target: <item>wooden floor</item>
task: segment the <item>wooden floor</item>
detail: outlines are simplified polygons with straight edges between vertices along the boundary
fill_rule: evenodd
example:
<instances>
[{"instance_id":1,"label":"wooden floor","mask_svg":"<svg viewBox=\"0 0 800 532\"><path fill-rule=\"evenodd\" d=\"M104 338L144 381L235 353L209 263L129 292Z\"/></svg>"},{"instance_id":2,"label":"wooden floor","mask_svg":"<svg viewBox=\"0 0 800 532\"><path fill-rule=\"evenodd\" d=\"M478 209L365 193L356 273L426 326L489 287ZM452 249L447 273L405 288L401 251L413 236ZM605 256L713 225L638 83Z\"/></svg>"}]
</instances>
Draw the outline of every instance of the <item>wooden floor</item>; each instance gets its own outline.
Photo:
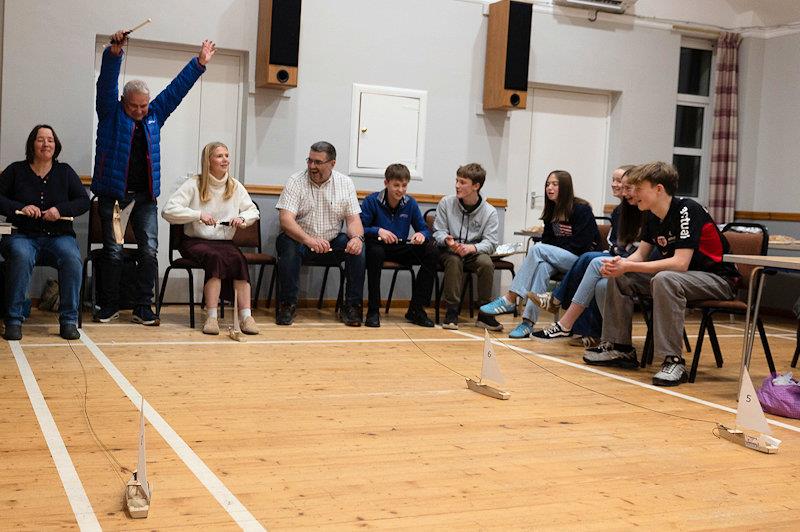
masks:
<instances>
[{"instance_id":1,"label":"wooden floor","mask_svg":"<svg viewBox=\"0 0 800 532\"><path fill-rule=\"evenodd\" d=\"M100 527L107 530L174 529L402 528L407 529L625 529L794 528L800 503L800 421L774 418L791 426L773 431L784 442L778 455L763 455L714 437L713 422L733 423L734 415L720 408L734 408L743 324L720 319L717 326L727 364L717 370L707 344L697 384L685 384L666 393L647 386L655 370L590 372L580 359L582 350L564 343L512 342L524 351L496 348L512 399L502 402L467 391L464 378L480 372L482 331L466 324L458 331L419 328L403 322L401 309L393 309L380 329L348 328L333 321L330 311L303 310L294 327L276 327L271 312L255 312L263 333L243 344L189 329L184 307L165 308L159 329L130 324L127 312L114 325L85 324L83 340L69 343L58 338L54 315L37 313L25 327L19 350L0 340L0 530ZM147 400L148 473L155 490L148 519L130 520L122 510L123 485L136 463L139 393ZM768 332L779 369L786 371L795 345L795 323L771 321ZM38 420L22 376L27 363L43 396L39 417L53 416L54 426ZM752 376L757 388L767 373L763 353L755 350ZM693 340L698 318L690 316L687 330ZM640 323L633 331L640 346L644 332ZM65 453L49 450L61 439Z\"/></svg>"}]
</instances>

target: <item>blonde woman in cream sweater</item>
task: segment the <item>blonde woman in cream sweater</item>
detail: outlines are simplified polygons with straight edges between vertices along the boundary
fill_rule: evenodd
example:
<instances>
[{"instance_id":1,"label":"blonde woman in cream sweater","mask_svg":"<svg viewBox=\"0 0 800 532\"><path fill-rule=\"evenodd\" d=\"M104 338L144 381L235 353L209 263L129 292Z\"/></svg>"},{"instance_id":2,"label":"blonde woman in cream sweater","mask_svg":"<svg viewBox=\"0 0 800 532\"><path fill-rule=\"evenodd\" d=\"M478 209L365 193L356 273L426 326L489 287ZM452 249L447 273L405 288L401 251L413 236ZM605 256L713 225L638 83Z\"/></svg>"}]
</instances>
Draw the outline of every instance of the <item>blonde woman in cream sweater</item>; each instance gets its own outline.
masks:
<instances>
[{"instance_id":1,"label":"blonde woman in cream sweater","mask_svg":"<svg viewBox=\"0 0 800 532\"><path fill-rule=\"evenodd\" d=\"M183 256L203 265L205 272L204 294L207 316L203 329L204 334L219 335L218 306L221 292L224 299L233 300L233 290L237 295L242 333L258 335L258 329L250 309L251 294L248 265L242 253L232 241L237 228L249 226L259 218L259 212L243 185L228 174L229 164L229 152L227 147L219 142L212 142L204 147L201 157L201 175L186 180L170 198L162 212L162 216L171 224L183 224L185 236L181 244L180 251Z\"/></svg>"}]
</instances>

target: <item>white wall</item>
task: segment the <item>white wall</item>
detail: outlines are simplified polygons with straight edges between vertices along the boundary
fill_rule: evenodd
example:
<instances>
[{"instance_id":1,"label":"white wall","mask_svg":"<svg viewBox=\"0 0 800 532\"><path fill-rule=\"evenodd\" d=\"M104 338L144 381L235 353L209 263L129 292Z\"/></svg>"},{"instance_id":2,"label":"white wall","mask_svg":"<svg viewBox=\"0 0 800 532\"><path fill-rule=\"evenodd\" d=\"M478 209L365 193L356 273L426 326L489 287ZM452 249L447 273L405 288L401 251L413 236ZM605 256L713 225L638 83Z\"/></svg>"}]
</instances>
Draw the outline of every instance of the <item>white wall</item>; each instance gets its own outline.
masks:
<instances>
[{"instance_id":1,"label":"white wall","mask_svg":"<svg viewBox=\"0 0 800 532\"><path fill-rule=\"evenodd\" d=\"M311 142L327 138L339 148L339 168L347 170L351 87L354 82L427 90L429 94L425 176L411 188L421 193L450 193L456 167L471 160L483 163L489 174L485 195L512 198L519 189L522 151L529 141L517 115L511 121L502 113L476 114L481 102L486 23L481 4L451 0L304 0L301 39L299 88L285 92L257 88L248 96L245 178L248 183L280 184L301 165ZM96 36L134 25L149 15L155 21L136 34L136 38L195 46L204 38L212 38L220 47L249 52L249 73L253 80L258 0L106 1L101 10L93 0L39 0L35 2L5 2L2 103L0 119L0 166L20 158L25 135L34 123L48 121L58 130L65 147L62 157L82 174L91 174L94 40ZM530 73L531 83L605 91L613 95L609 164L671 158L679 41L677 33L632 23L630 18L619 17L613 22L555 15L535 10ZM760 179L791 179L799 155L780 151L786 138L793 138L797 95L796 49L800 36L788 36L765 41L746 39L742 46L743 96L742 142L743 176L758 175ZM706 3L681 18L745 21L750 15L742 2L716 0L711 10ZM797 202L788 196L779 207L762 198L743 180L739 196L757 210L793 210ZM655 2L640 0L635 11L648 16L660 8ZM355 180L359 189L378 188L379 180L361 177ZM58 37L43 46L42 35Z\"/></svg>"},{"instance_id":2,"label":"white wall","mask_svg":"<svg viewBox=\"0 0 800 532\"><path fill-rule=\"evenodd\" d=\"M763 63L763 83L760 96L760 116L757 140L757 162L754 176L753 211L797 212L800 207L800 188L798 182L800 175L800 152L797 148L797 139L800 134L800 62L796 53L800 47L800 33L769 39L764 42Z\"/></svg>"},{"instance_id":3,"label":"white wall","mask_svg":"<svg viewBox=\"0 0 800 532\"><path fill-rule=\"evenodd\" d=\"M429 90L427 157L424 180L411 186L421 193L449 193L457 165L474 160L486 165L489 176L486 195L505 198L509 192L505 179L509 156L508 119L493 112L479 117L475 111L481 101L486 22L479 4L447 0L383 0L306 0L303 5L300 87L285 93L260 88L249 95L246 140L246 180L250 183L279 184L301 164L310 143L327 138L339 148L339 166L347 169L351 87L354 82ZM3 90L0 165L19 159L26 129L39 121L49 121L59 132L65 147L62 157L83 174L91 173L93 90L93 45L95 36L136 24L148 15L155 20L134 37L180 44L196 44L208 36L221 47L249 52L252 79L258 5L257 0L137 1L109 0L101 10L93 0L6 2L4 68ZM663 31L589 22L537 13L534 20L530 81L621 92L616 105L611 161L669 157L674 109L673 85L677 63L678 36ZM58 46L41 46L41 34L58 35ZM358 188L376 188L380 181L359 177Z\"/></svg>"}]
</instances>

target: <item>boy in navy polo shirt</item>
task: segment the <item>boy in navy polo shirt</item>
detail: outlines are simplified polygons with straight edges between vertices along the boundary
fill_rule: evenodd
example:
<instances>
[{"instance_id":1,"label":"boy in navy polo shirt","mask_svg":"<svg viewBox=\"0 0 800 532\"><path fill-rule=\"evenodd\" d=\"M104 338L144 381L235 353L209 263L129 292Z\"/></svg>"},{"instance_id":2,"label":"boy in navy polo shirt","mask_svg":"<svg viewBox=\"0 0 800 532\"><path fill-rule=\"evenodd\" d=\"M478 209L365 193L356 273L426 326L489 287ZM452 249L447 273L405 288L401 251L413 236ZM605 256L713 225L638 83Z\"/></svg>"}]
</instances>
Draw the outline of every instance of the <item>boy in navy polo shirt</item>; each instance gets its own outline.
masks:
<instances>
[{"instance_id":1,"label":"boy in navy polo shirt","mask_svg":"<svg viewBox=\"0 0 800 532\"><path fill-rule=\"evenodd\" d=\"M385 189L371 194L362 203L361 218L366 240L366 266L368 277L368 309L364 325L371 327L380 327L380 283L383 261L388 260L406 264L421 264L416 280L410 304L405 316L407 320L419 326L434 327L423 308L430 300L438 263L438 251L415 200L406 193L411 174L405 165L397 163L388 166L385 172ZM415 232L409 237L411 227Z\"/></svg>"},{"instance_id":2,"label":"boy in navy polo shirt","mask_svg":"<svg viewBox=\"0 0 800 532\"><path fill-rule=\"evenodd\" d=\"M674 197L678 182L678 173L671 164L655 162L634 168L629 175L629 183L634 186L639 209L645 212L639 249L627 258L615 257L606 260L601 272L609 281L605 303L601 345L586 351L584 361L589 365L612 366L634 369L638 367L635 349L631 345L633 305L629 296L637 294L652 296L654 355L665 357L661 370L654 375L653 384L659 386L677 386L688 379L684 358L682 341L687 300L729 300L735 296L734 288L741 277L734 266L721 261L728 248L727 242L706 210L694 200Z\"/></svg>"}]
</instances>

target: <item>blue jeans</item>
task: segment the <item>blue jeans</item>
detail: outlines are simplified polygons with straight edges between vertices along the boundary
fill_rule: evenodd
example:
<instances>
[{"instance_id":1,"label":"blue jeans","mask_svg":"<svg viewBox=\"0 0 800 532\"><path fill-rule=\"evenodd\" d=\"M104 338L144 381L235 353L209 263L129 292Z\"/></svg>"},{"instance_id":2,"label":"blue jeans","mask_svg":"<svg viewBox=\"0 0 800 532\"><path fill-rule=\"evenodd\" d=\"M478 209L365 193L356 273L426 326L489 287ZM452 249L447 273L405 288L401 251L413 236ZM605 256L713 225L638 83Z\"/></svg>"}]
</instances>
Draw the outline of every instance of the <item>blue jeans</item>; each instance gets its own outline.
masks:
<instances>
[{"instance_id":1,"label":"blue jeans","mask_svg":"<svg viewBox=\"0 0 800 532\"><path fill-rule=\"evenodd\" d=\"M583 336L600 337L602 327L601 306L603 297L596 297L600 294L604 295L607 282L600 274L599 270L603 259L611 256L605 252L588 252L581 255L573 265L553 292L554 297L560 301L563 308L568 308L573 301L585 307L584 311L574 324L572 329L574 333Z\"/></svg>"},{"instance_id":2,"label":"blue jeans","mask_svg":"<svg viewBox=\"0 0 800 532\"><path fill-rule=\"evenodd\" d=\"M366 262L365 248L363 244L360 255L352 255L344 251L349 239L346 234L340 233L330 241L331 252L322 256L313 252L310 248L294 240L283 232L277 238L276 245L278 256L278 302L286 304L297 304L298 299L300 270L304 259L310 257L318 258L337 267L343 260L345 264L346 283L345 302L350 305L361 305L363 301L363 292Z\"/></svg>"},{"instance_id":3,"label":"blue jeans","mask_svg":"<svg viewBox=\"0 0 800 532\"><path fill-rule=\"evenodd\" d=\"M548 281L556 271L566 273L579 257L564 249L553 245L538 243L531 248L511 283L510 291L526 300L528 292L541 293L546 291ZM528 299L522 317L534 323L538 320L539 307Z\"/></svg>"},{"instance_id":4,"label":"blue jeans","mask_svg":"<svg viewBox=\"0 0 800 532\"><path fill-rule=\"evenodd\" d=\"M157 250L158 246L158 228L157 205L148 193L127 193L125 199L119 202L120 208L124 208L134 199L135 203L129 221L134 233L138 249L137 259L137 274L135 279L125 280L134 283L133 298L134 306L144 305L149 306L152 301L154 285L158 272ZM120 279L123 265L123 246L116 243L113 227L113 213L115 198L100 196L98 205L103 237L103 269L100 296L103 307L118 308Z\"/></svg>"},{"instance_id":5,"label":"blue jeans","mask_svg":"<svg viewBox=\"0 0 800 532\"><path fill-rule=\"evenodd\" d=\"M33 270L36 263L57 268L60 294L59 319L60 323L78 324L79 295L82 276L82 264L81 255L75 237L70 235L50 236L30 236L18 233L4 236L0 242L0 251L5 259L7 314L5 321L7 325L20 325L25 319L25 310L28 291Z\"/></svg>"}]
</instances>

